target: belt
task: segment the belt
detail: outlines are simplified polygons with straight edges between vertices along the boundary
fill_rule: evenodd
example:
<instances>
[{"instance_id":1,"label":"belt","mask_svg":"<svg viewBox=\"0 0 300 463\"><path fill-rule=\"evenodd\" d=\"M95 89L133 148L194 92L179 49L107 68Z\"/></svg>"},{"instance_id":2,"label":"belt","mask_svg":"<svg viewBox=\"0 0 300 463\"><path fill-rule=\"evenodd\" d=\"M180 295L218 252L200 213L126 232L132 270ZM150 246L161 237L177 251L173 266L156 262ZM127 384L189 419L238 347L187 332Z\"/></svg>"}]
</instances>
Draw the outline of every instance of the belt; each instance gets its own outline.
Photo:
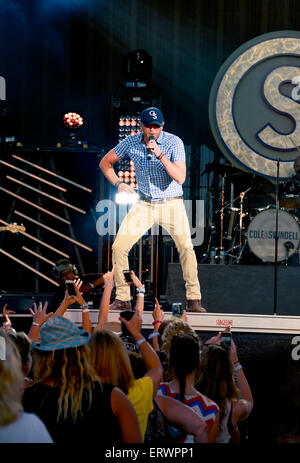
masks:
<instances>
[{"instance_id":1,"label":"belt","mask_svg":"<svg viewBox=\"0 0 300 463\"><path fill-rule=\"evenodd\" d=\"M143 194L139 193L140 199L141 200L147 203L152 204L163 204L175 199L182 199L182 196L173 197L169 198L159 199L156 200L148 199Z\"/></svg>"}]
</instances>

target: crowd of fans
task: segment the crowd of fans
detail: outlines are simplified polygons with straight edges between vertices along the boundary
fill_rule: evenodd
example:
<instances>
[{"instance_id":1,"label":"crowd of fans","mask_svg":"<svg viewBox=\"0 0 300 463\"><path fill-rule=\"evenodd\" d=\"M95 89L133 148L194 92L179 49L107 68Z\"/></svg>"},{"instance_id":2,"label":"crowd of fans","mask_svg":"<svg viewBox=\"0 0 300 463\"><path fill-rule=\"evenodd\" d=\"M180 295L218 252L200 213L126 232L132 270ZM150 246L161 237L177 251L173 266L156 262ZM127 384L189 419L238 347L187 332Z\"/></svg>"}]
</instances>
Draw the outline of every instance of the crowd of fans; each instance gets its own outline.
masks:
<instances>
[{"instance_id":1,"label":"crowd of fans","mask_svg":"<svg viewBox=\"0 0 300 463\"><path fill-rule=\"evenodd\" d=\"M28 334L14 331L9 316L11 312L4 306L3 310L4 322L0 332L5 344L5 358L0 360L0 442L30 443L97 442L101 439L103 445L126 443L176 444L181 443L218 443L241 442L239 424L248 419L253 407L252 393L242 366L239 361L237 349L233 339L227 349L219 335L203 342L189 324L185 312L182 318L173 317L165 318L163 311L157 300L153 312L153 331L146 339L142 331L144 300L143 285L132 271L131 278L137 291L136 306L132 311L120 312L120 323L110 323L108 319L111 294L114 284L114 269L104 275L104 289L100 305L97 325L93 329L89 314L89 310L80 290L81 282L78 278L75 284L75 296L70 296L66 290L63 300L55 312L47 313L47 304L37 304L31 309L32 323ZM76 300L82 309L82 329L64 316L67 309Z\"/></svg>"}]
</instances>

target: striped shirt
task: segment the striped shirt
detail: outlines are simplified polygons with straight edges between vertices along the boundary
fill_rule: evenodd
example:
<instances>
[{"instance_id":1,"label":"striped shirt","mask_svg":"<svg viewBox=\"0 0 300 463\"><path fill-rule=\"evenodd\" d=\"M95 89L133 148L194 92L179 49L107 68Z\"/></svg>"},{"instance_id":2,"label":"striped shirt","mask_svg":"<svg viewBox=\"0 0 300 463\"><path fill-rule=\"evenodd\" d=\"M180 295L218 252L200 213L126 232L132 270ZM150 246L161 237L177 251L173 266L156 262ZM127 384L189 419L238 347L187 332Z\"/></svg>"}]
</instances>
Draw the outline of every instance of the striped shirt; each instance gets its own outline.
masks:
<instances>
[{"instance_id":1,"label":"striped shirt","mask_svg":"<svg viewBox=\"0 0 300 463\"><path fill-rule=\"evenodd\" d=\"M206 424L208 430L211 428L219 412L219 408L217 404L202 393L198 392L197 396L187 395L184 396L184 404L188 406L193 409L196 413L202 417ZM175 392L171 387L171 383L160 383L158 390L158 394L174 398L174 399L179 400L179 394Z\"/></svg>"},{"instance_id":2,"label":"striped shirt","mask_svg":"<svg viewBox=\"0 0 300 463\"><path fill-rule=\"evenodd\" d=\"M127 155L134 163L136 174L136 178L139 190L147 197L152 200L176 197L183 195L183 190L181 185L170 177L162 163L153 154L150 160L147 159L147 152L146 147L143 141L143 134L141 132L133 136L129 136L117 145L114 149L119 159L123 158ZM185 152L183 143L181 139L175 135L162 131L156 142L163 153L171 162L181 161L185 162Z\"/></svg>"}]
</instances>

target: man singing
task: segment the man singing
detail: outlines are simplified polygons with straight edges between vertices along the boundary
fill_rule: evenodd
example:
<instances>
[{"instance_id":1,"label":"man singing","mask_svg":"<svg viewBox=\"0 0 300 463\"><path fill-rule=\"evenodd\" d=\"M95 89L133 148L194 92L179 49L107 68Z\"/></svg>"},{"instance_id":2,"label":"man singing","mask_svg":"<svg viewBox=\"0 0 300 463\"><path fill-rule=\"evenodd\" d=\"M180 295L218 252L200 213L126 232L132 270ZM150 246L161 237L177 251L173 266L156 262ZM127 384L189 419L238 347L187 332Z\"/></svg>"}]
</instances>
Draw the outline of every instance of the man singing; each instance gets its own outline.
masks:
<instances>
[{"instance_id":1,"label":"man singing","mask_svg":"<svg viewBox=\"0 0 300 463\"><path fill-rule=\"evenodd\" d=\"M164 123L163 115L159 109L154 107L149 107L142 111L140 118L141 132L133 136L129 136L108 152L100 162L100 167L105 176L115 187L119 192L134 193L133 188L119 180L114 171L113 165L127 155L134 163L140 199L130 210L122 222L112 248L112 260L116 265L115 273L116 291L116 299L109 309L127 309L131 307L130 298L130 289L124 278L123 270L128 269L128 254L133 245L155 224L162 226L172 237L179 253L185 283L187 304L186 310L193 312L203 312L207 311L201 306L201 297L196 258L191 240L189 223L184 206L182 185L186 177L185 152L183 142L179 137L163 131Z\"/></svg>"}]
</instances>

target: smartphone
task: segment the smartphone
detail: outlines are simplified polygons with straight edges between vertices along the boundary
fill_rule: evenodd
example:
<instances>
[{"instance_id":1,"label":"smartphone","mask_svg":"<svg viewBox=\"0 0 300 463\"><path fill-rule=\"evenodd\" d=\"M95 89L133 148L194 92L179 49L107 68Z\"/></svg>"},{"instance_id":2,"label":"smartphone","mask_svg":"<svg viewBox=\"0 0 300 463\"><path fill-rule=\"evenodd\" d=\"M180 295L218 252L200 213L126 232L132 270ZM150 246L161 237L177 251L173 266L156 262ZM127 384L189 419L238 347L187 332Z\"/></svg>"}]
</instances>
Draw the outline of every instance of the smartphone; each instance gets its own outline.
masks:
<instances>
[{"instance_id":1,"label":"smartphone","mask_svg":"<svg viewBox=\"0 0 300 463\"><path fill-rule=\"evenodd\" d=\"M132 271L128 270L123 270L123 272L125 279L126 283L132 284L133 283L131 277L130 272Z\"/></svg>"},{"instance_id":2,"label":"smartphone","mask_svg":"<svg viewBox=\"0 0 300 463\"><path fill-rule=\"evenodd\" d=\"M227 350L229 350L231 346L231 332L222 332L221 337L221 346Z\"/></svg>"},{"instance_id":3,"label":"smartphone","mask_svg":"<svg viewBox=\"0 0 300 463\"><path fill-rule=\"evenodd\" d=\"M135 313L135 311L133 310L125 310L120 313L120 315L121 317L127 320L130 320L133 316ZM122 321L121 323L122 335L125 336L132 336L130 332L128 330L126 326Z\"/></svg>"},{"instance_id":4,"label":"smartphone","mask_svg":"<svg viewBox=\"0 0 300 463\"><path fill-rule=\"evenodd\" d=\"M183 310L182 303L176 302L177 303L172 303L172 315L176 317L181 318L183 314Z\"/></svg>"},{"instance_id":5,"label":"smartphone","mask_svg":"<svg viewBox=\"0 0 300 463\"><path fill-rule=\"evenodd\" d=\"M74 281L72 280L66 280L65 283L66 289L68 292L70 296L75 296L76 294L75 288L74 285Z\"/></svg>"}]
</instances>

